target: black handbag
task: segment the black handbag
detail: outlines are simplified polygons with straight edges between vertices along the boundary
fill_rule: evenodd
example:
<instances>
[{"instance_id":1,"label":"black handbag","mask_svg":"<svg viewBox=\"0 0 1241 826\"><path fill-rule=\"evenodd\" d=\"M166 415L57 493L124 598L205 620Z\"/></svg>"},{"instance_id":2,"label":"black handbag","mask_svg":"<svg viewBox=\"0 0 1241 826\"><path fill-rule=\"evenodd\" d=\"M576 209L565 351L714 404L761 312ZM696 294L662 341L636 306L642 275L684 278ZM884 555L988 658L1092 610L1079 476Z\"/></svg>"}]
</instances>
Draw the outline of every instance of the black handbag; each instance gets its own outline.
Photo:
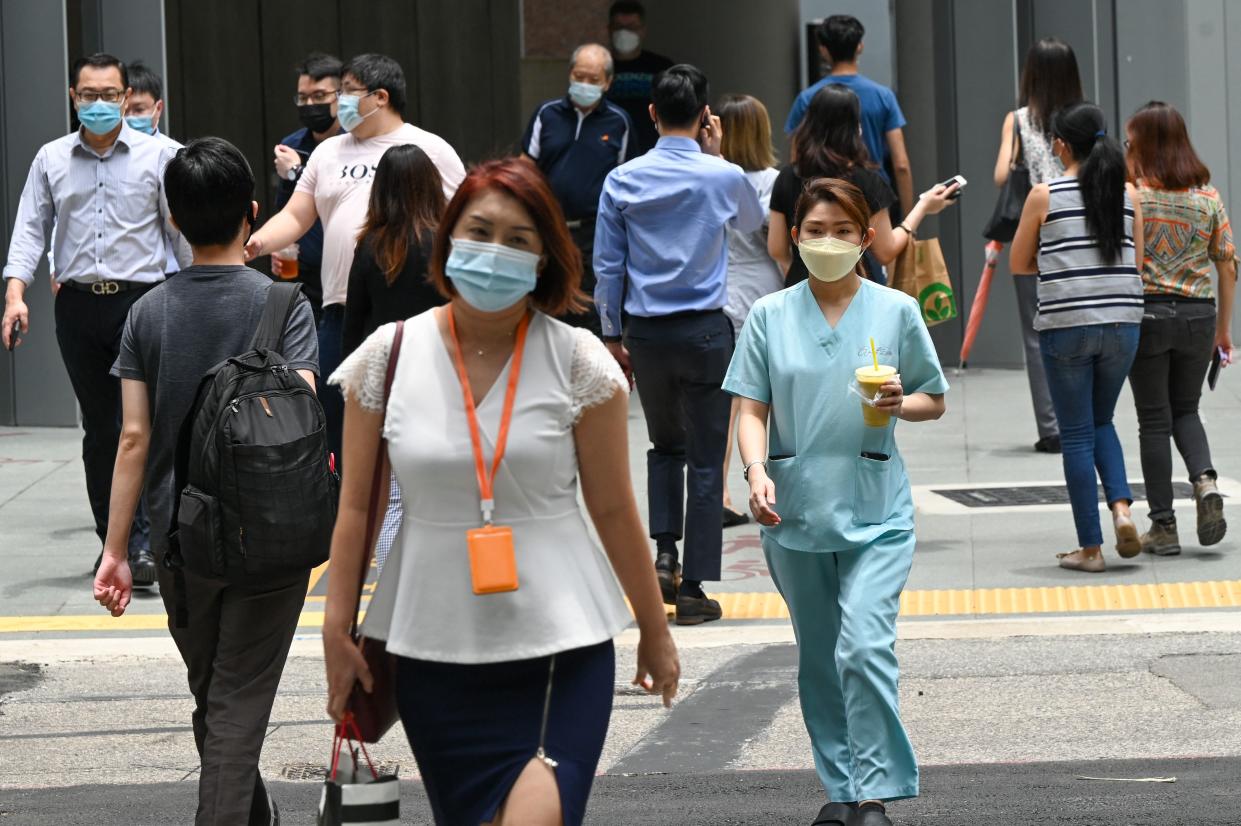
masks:
<instances>
[{"instance_id":1,"label":"black handbag","mask_svg":"<svg viewBox=\"0 0 1241 826\"><path fill-rule=\"evenodd\" d=\"M1029 170L1024 161L1019 134L1019 125L1017 113L1013 112L1012 141L1013 146L1008 177L1002 186L992 215L984 228L983 235L988 239L1007 244L1013 240L1019 224L1024 204L1031 190Z\"/></svg>"}]
</instances>

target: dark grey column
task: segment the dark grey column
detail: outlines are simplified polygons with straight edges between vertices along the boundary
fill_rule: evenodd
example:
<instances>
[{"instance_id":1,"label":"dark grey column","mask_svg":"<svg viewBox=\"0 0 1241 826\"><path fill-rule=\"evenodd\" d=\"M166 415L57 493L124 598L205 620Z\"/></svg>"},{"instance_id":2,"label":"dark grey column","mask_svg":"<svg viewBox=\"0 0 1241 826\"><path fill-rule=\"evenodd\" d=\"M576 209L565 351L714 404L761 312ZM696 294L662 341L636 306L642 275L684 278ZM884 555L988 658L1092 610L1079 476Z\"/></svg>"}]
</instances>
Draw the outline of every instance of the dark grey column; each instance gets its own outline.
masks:
<instances>
[{"instance_id":1,"label":"dark grey column","mask_svg":"<svg viewBox=\"0 0 1241 826\"><path fill-rule=\"evenodd\" d=\"M0 190L0 250L6 259L19 197L34 156L42 144L68 131L66 25L64 3L45 0L6 0L0 4ZM31 331L16 354L0 353L0 424L73 426L77 422L77 407L55 340L52 300L46 258L42 259L25 299L31 314Z\"/></svg>"}]
</instances>

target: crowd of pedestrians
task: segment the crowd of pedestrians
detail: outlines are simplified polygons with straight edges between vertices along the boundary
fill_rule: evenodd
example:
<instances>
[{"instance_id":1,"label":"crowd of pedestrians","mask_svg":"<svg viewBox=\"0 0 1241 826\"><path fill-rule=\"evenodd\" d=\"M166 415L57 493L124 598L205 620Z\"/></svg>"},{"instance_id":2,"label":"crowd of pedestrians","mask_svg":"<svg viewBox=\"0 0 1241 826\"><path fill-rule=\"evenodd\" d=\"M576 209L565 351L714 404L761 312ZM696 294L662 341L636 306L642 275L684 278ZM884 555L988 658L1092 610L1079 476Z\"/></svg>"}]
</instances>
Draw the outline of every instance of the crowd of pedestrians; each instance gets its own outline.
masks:
<instances>
[{"instance_id":1,"label":"crowd of pedestrians","mask_svg":"<svg viewBox=\"0 0 1241 826\"><path fill-rule=\"evenodd\" d=\"M147 68L99 53L73 66L71 97L83 128L40 149L23 190L6 267L5 346L30 327L24 294L47 247L53 260L56 336L83 415L87 491L101 544L93 594L116 617L125 612L135 587L158 585L196 704L192 722L201 762L197 824L277 824L280 815L257 769L262 739L314 564L331 558L323 636L330 717L344 726L385 701L400 715L438 824L581 824L611 713L616 664L612 638L635 618L640 634L633 683L671 704L681 673L666 616L692 627L724 616L706 585L720 579L724 528L756 519L772 579L788 604L799 643L801 706L827 801L815 826L884 826L889 802L918 795L918 767L897 706L896 615L915 549L912 494L895 436L896 424L942 417L948 385L917 301L883 285L925 219L953 205L959 187L938 184L916 196L896 95L858 72L866 33L854 17L830 16L817 32L830 73L800 94L786 118L790 157L777 161L767 106L747 94L713 96L703 71L647 51L643 4L619 0L609 10L610 45L583 43L570 56L566 94L535 108L514 156L466 167L446 140L405 120L406 76L391 57L310 55L294 71L298 128L272 150L278 212L260 226L253 171L235 146L211 136L180 145L161 132L162 81ZM1104 570L1095 470L1099 469L1121 557L1181 552L1173 501L1171 436L1193 482L1199 542L1214 545L1225 535L1222 501L1197 405L1211 360L1228 362L1237 263L1227 215L1177 111L1154 101L1132 115L1123 147L1098 107L1083 100L1073 50L1053 37L1029 50L1018 108L1004 119L995 184L1024 169L1032 182L1010 250L1041 452L1062 453L1078 544L1058 564L1085 572ZM1139 535L1113 413L1127 377L1137 405L1151 527ZM649 525L642 526L629 473L627 395L636 387L646 421ZM725 485L735 448L750 490L747 513L734 507ZM360 629L356 616L372 554L380 575ZM274 281L246 265L270 255Z\"/></svg>"}]
</instances>

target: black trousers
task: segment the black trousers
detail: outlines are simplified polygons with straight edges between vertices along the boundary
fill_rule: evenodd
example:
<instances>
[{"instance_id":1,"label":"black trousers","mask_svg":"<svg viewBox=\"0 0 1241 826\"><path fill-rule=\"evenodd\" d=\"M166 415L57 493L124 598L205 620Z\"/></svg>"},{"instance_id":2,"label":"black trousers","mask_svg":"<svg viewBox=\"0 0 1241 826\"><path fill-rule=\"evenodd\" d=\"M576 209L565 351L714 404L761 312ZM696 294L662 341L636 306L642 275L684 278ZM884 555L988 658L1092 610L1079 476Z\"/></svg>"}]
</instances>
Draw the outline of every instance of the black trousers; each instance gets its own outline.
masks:
<instances>
[{"instance_id":1,"label":"black trousers","mask_svg":"<svg viewBox=\"0 0 1241 826\"><path fill-rule=\"evenodd\" d=\"M602 330L598 312L593 303L593 298L596 282L593 266L593 246L595 231L595 222L593 218L582 221L580 226L569 229L575 245L581 254L582 262L582 275L581 288L592 300L591 305L581 313L568 314L558 319L573 326L589 329L597 336L601 336Z\"/></svg>"},{"instance_id":2,"label":"black trousers","mask_svg":"<svg viewBox=\"0 0 1241 826\"><path fill-rule=\"evenodd\" d=\"M625 335L652 446L648 453L648 496L651 537L684 538L683 577L693 580L719 580L721 571L724 465L731 400L721 388L734 348L732 324L721 310L705 313L648 318L628 317Z\"/></svg>"},{"instance_id":3,"label":"black trousers","mask_svg":"<svg viewBox=\"0 0 1241 826\"><path fill-rule=\"evenodd\" d=\"M1173 438L1186 466L1191 481L1206 473L1214 474L1207 437L1198 412L1203 383L1211 361L1216 322L1216 310L1213 304L1205 302L1147 301L1141 327L1141 337L1130 377L1138 418L1141 461L1151 519L1173 519L1172 458L1169 437Z\"/></svg>"},{"instance_id":4,"label":"black trousers","mask_svg":"<svg viewBox=\"0 0 1241 826\"><path fill-rule=\"evenodd\" d=\"M54 307L57 340L68 375L82 413L84 433L82 451L88 495L100 543L106 539L110 501L110 492L121 427L121 403L120 380L110 372L118 356L124 326L129 309L147 290L135 289L108 295L96 295L65 286L56 295ZM130 550L149 548L149 522L141 501L131 529Z\"/></svg>"},{"instance_id":5,"label":"black trousers","mask_svg":"<svg viewBox=\"0 0 1241 826\"><path fill-rule=\"evenodd\" d=\"M201 762L196 826L267 826L267 808L258 766L272 707L306 594L309 572L262 589L244 589L186 571L188 628L174 628L175 596L172 574L161 564L159 568L160 591L170 618L170 632L187 667L189 687L196 703L191 722Z\"/></svg>"}]
</instances>

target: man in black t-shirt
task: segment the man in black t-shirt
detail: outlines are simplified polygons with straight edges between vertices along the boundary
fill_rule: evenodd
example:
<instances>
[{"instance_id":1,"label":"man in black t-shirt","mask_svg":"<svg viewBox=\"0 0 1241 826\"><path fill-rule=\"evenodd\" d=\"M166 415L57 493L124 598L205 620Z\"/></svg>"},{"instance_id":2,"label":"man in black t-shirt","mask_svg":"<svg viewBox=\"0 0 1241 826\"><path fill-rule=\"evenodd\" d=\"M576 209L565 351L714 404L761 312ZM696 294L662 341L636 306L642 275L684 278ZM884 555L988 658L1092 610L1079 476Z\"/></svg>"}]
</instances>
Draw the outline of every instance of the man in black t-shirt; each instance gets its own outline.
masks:
<instances>
[{"instance_id":1,"label":"man in black t-shirt","mask_svg":"<svg viewBox=\"0 0 1241 826\"><path fill-rule=\"evenodd\" d=\"M640 48L645 35L645 7L636 0L616 0L609 9L609 27L614 65L614 78L607 97L627 112L635 130L629 145L628 158L641 156L655 145L658 135L649 111L653 79L659 73L671 67L675 63L666 57Z\"/></svg>"}]
</instances>

